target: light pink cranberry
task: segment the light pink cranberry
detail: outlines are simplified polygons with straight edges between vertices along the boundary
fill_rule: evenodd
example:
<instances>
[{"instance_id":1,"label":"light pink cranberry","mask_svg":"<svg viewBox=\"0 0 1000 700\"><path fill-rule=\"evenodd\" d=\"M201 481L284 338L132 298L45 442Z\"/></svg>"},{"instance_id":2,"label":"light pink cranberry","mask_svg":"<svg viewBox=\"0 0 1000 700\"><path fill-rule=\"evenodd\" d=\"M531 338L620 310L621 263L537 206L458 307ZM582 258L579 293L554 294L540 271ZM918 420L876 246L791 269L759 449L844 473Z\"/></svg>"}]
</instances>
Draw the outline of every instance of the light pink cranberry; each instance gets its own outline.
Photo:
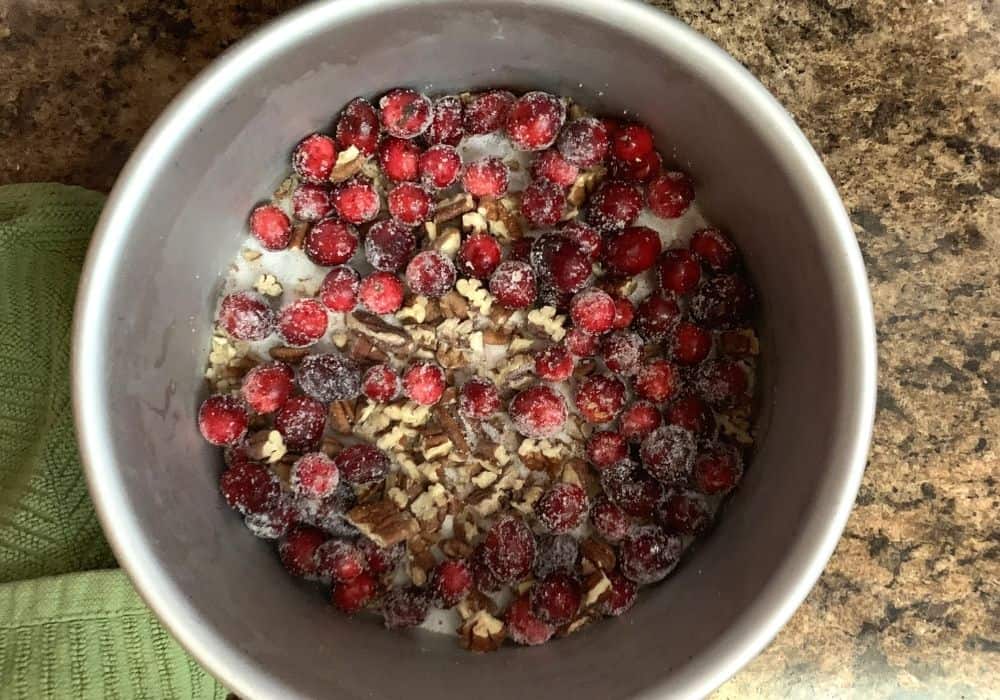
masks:
<instances>
[{"instance_id":1,"label":"light pink cranberry","mask_svg":"<svg viewBox=\"0 0 1000 700\"><path fill-rule=\"evenodd\" d=\"M293 465L290 472L289 480L292 491L297 495L313 499L324 499L333 495L339 482L339 472L335 463L328 456L321 452L315 452L301 456Z\"/></svg>"},{"instance_id":2,"label":"light pink cranberry","mask_svg":"<svg viewBox=\"0 0 1000 700\"><path fill-rule=\"evenodd\" d=\"M404 182L395 186L387 195L387 202L390 215L403 224L411 226L417 225L428 219L432 211L433 203L427 191L420 185L410 182Z\"/></svg>"},{"instance_id":3,"label":"light pink cranberry","mask_svg":"<svg viewBox=\"0 0 1000 700\"><path fill-rule=\"evenodd\" d=\"M301 221L316 222L330 214L333 210L331 191L328 186L309 183L301 183L294 188L292 195L292 204L294 217Z\"/></svg>"},{"instance_id":4,"label":"light pink cranberry","mask_svg":"<svg viewBox=\"0 0 1000 700\"><path fill-rule=\"evenodd\" d=\"M242 291L226 295L221 302L216 325L234 339L251 341L265 339L275 330L275 317L274 312L261 295L254 292Z\"/></svg>"},{"instance_id":5,"label":"light pink cranberry","mask_svg":"<svg viewBox=\"0 0 1000 700\"><path fill-rule=\"evenodd\" d=\"M410 261L406 269L406 281L411 290L417 294L433 298L439 298L451 290L455 283L457 275L454 265L450 259L438 251L428 250L419 253Z\"/></svg>"},{"instance_id":6,"label":"light pink cranberry","mask_svg":"<svg viewBox=\"0 0 1000 700\"><path fill-rule=\"evenodd\" d=\"M626 228L619 233L610 237L606 242L605 257L608 267L611 271L627 275L636 275L650 268L656 263L661 251L661 244L659 235L655 230L642 226L634 226Z\"/></svg>"},{"instance_id":7,"label":"light pink cranberry","mask_svg":"<svg viewBox=\"0 0 1000 700\"><path fill-rule=\"evenodd\" d=\"M286 249L291 241L292 233L291 222L287 215L278 207L272 204L262 204L253 209L249 218L249 226L252 234L266 250L276 251Z\"/></svg>"},{"instance_id":8,"label":"light pink cranberry","mask_svg":"<svg viewBox=\"0 0 1000 700\"><path fill-rule=\"evenodd\" d=\"M415 236L411 228L389 219L375 222L368 230L364 243L365 259L377 270L388 272L395 272L404 268L413 255L417 245Z\"/></svg>"},{"instance_id":9,"label":"light pink cranberry","mask_svg":"<svg viewBox=\"0 0 1000 700\"><path fill-rule=\"evenodd\" d=\"M379 271L373 273L361 281L358 294L360 302L365 309L372 313L380 315L394 313L401 308L404 297L404 286L401 280L390 272Z\"/></svg>"},{"instance_id":10,"label":"light pink cranberry","mask_svg":"<svg viewBox=\"0 0 1000 700\"><path fill-rule=\"evenodd\" d=\"M384 403L394 400L402 391L401 379L396 371L387 364L378 364L367 369L363 377L361 387L362 392L369 400Z\"/></svg>"},{"instance_id":11,"label":"light pink cranberry","mask_svg":"<svg viewBox=\"0 0 1000 700\"><path fill-rule=\"evenodd\" d=\"M679 537L665 533L659 528L652 525L638 529L624 539L621 545L621 570L625 577L638 584L643 585L654 583L664 579L676 567L682 552L682 543Z\"/></svg>"},{"instance_id":12,"label":"light pink cranberry","mask_svg":"<svg viewBox=\"0 0 1000 700\"><path fill-rule=\"evenodd\" d=\"M462 385L459 397L459 410L463 415L476 420L484 420L490 418L500 410L501 400L497 388L493 382L484 378L472 378Z\"/></svg>"},{"instance_id":13,"label":"light pink cranberry","mask_svg":"<svg viewBox=\"0 0 1000 700\"><path fill-rule=\"evenodd\" d=\"M298 299L280 310L277 322L278 333L287 345L294 347L306 347L318 341L326 333L328 322L327 312L323 305L314 299Z\"/></svg>"},{"instance_id":14,"label":"light pink cranberry","mask_svg":"<svg viewBox=\"0 0 1000 700\"><path fill-rule=\"evenodd\" d=\"M560 186L546 179L537 179L532 182L522 191L521 202L521 212L531 228L542 228L555 225L561 219L566 201L565 194Z\"/></svg>"},{"instance_id":15,"label":"light pink cranberry","mask_svg":"<svg viewBox=\"0 0 1000 700\"><path fill-rule=\"evenodd\" d=\"M218 394L211 396L202 403L198 412L198 424L203 437L212 444L221 446L234 444L241 439L246 433L249 421L247 411L241 400L229 395Z\"/></svg>"},{"instance_id":16,"label":"light pink cranberry","mask_svg":"<svg viewBox=\"0 0 1000 700\"><path fill-rule=\"evenodd\" d=\"M433 405L440 400L446 387L446 379L444 371L440 366L430 362L416 362L408 367L403 377L403 390L408 398L421 405Z\"/></svg>"},{"instance_id":17,"label":"light pink cranberry","mask_svg":"<svg viewBox=\"0 0 1000 700\"><path fill-rule=\"evenodd\" d=\"M256 412L262 414L272 413L278 410L289 398L293 389L294 373L291 367L283 363L277 362L254 367L245 375L241 388L241 395L248 405Z\"/></svg>"},{"instance_id":18,"label":"light pink cranberry","mask_svg":"<svg viewBox=\"0 0 1000 700\"><path fill-rule=\"evenodd\" d=\"M628 457L628 447L626 439L621 433L612 431L594 431L587 440L585 450L587 459L599 470L607 468L624 460Z\"/></svg>"},{"instance_id":19,"label":"light pink cranberry","mask_svg":"<svg viewBox=\"0 0 1000 700\"><path fill-rule=\"evenodd\" d=\"M602 162L609 151L609 137L605 125L596 118L582 118L571 122L564 127L558 138L556 145L559 152L567 162L582 168L589 168Z\"/></svg>"},{"instance_id":20,"label":"light pink cranberry","mask_svg":"<svg viewBox=\"0 0 1000 700\"><path fill-rule=\"evenodd\" d=\"M460 155L455 147L445 144L440 144L429 147L419 158L418 166L421 179L426 185L437 189L441 189L449 187L457 181L460 175L462 163Z\"/></svg>"},{"instance_id":21,"label":"light pink cranberry","mask_svg":"<svg viewBox=\"0 0 1000 700\"><path fill-rule=\"evenodd\" d=\"M428 97L411 89L397 88L388 92L379 100L380 120L386 131L392 136L404 139L411 139L423 133L431 123L432 115L432 104Z\"/></svg>"},{"instance_id":22,"label":"light pink cranberry","mask_svg":"<svg viewBox=\"0 0 1000 700\"><path fill-rule=\"evenodd\" d=\"M662 416L658 409L649 401L637 401L625 409L620 416L620 427L622 435L631 442L640 442L662 424Z\"/></svg>"},{"instance_id":23,"label":"light pink cranberry","mask_svg":"<svg viewBox=\"0 0 1000 700\"><path fill-rule=\"evenodd\" d=\"M637 218L643 207L642 193L634 184L623 180L605 180L597 189L589 200L587 212L588 221L602 231L618 231L628 226Z\"/></svg>"},{"instance_id":24,"label":"light pink cranberry","mask_svg":"<svg viewBox=\"0 0 1000 700\"><path fill-rule=\"evenodd\" d=\"M488 279L500 263L502 255L502 250L497 240L490 234L483 232L473 234L463 241L457 256L457 267L463 274L480 279Z\"/></svg>"},{"instance_id":25,"label":"light pink cranberry","mask_svg":"<svg viewBox=\"0 0 1000 700\"><path fill-rule=\"evenodd\" d=\"M550 624L558 626L567 624L573 620L581 604L583 597L582 588L576 577L565 571L557 571L550 574L531 588L529 594L532 610L539 619Z\"/></svg>"},{"instance_id":26,"label":"light pink cranberry","mask_svg":"<svg viewBox=\"0 0 1000 700\"><path fill-rule=\"evenodd\" d=\"M666 360L658 359L643 364L639 369L633 381L634 389L639 396L656 403L661 403L669 399L675 391L678 383L678 372L671 363Z\"/></svg>"},{"instance_id":27,"label":"light pink cranberry","mask_svg":"<svg viewBox=\"0 0 1000 700\"><path fill-rule=\"evenodd\" d=\"M638 334L630 332L616 332L606 336L601 345L601 355L608 369L618 375L629 376L635 373L639 368L644 342Z\"/></svg>"},{"instance_id":28,"label":"light pink cranberry","mask_svg":"<svg viewBox=\"0 0 1000 700\"><path fill-rule=\"evenodd\" d=\"M221 475L219 485L220 491L229 506L243 515L264 514L276 507L280 499L281 491L280 483L275 475L267 468L252 462L235 463Z\"/></svg>"},{"instance_id":29,"label":"light pink cranberry","mask_svg":"<svg viewBox=\"0 0 1000 700\"><path fill-rule=\"evenodd\" d=\"M469 566L464 560L446 560L437 564L430 574L428 587L437 603L444 608L449 608L453 607L463 600L470 591L473 584L473 575Z\"/></svg>"},{"instance_id":30,"label":"light pink cranberry","mask_svg":"<svg viewBox=\"0 0 1000 700\"><path fill-rule=\"evenodd\" d=\"M617 379L601 375L591 375L583 380L579 385L574 398L575 404L582 417L590 423L599 424L607 423L615 419L622 409L625 401L625 385Z\"/></svg>"},{"instance_id":31,"label":"light pink cranberry","mask_svg":"<svg viewBox=\"0 0 1000 700\"><path fill-rule=\"evenodd\" d=\"M694 198L695 194L692 182L685 173L674 171L669 171L659 175L647 184L647 200L650 208L655 215L661 218L669 219L678 218L686 212Z\"/></svg>"},{"instance_id":32,"label":"light pink cranberry","mask_svg":"<svg viewBox=\"0 0 1000 700\"><path fill-rule=\"evenodd\" d=\"M468 164L462 176L463 187L469 193L477 197L487 196L498 197L506 193L509 182L509 168L500 158L492 157L485 157Z\"/></svg>"},{"instance_id":33,"label":"light pink cranberry","mask_svg":"<svg viewBox=\"0 0 1000 700\"><path fill-rule=\"evenodd\" d=\"M315 556L317 567L317 572L322 576L328 576L334 584L347 582L355 579L364 573L365 560L362 554L358 548L347 540L330 539L318 547Z\"/></svg>"},{"instance_id":34,"label":"light pink cranberry","mask_svg":"<svg viewBox=\"0 0 1000 700\"><path fill-rule=\"evenodd\" d=\"M541 525L554 534L566 533L576 528L585 518L588 505L587 495L583 488L575 484L561 482L552 485L544 493L535 505L535 512Z\"/></svg>"},{"instance_id":35,"label":"light pink cranberry","mask_svg":"<svg viewBox=\"0 0 1000 700\"><path fill-rule=\"evenodd\" d=\"M503 306L513 309L517 309L530 307L535 301L537 294L535 275L530 265L524 262L510 260L501 263L495 270L490 278L489 288L491 293Z\"/></svg>"},{"instance_id":36,"label":"light pink cranberry","mask_svg":"<svg viewBox=\"0 0 1000 700\"><path fill-rule=\"evenodd\" d=\"M389 179L396 181L417 181L419 174L419 161L421 153L420 148L413 142L395 138L387 138L382 143L379 150L379 166Z\"/></svg>"},{"instance_id":37,"label":"light pink cranberry","mask_svg":"<svg viewBox=\"0 0 1000 700\"><path fill-rule=\"evenodd\" d=\"M332 196L332 202L337 213L343 220L355 224L365 223L372 220L377 216L381 206L378 194L370 180L359 175L335 187Z\"/></svg>"},{"instance_id":38,"label":"light pink cranberry","mask_svg":"<svg viewBox=\"0 0 1000 700\"><path fill-rule=\"evenodd\" d=\"M292 452L305 452L319 444L325 426L327 413L325 405L313 398L306 396L299 396L288 399L275 415L275 427L282 435L285 443Z\"/></svg>"},{"instance_id":39,"label":"light pink cranberry","mask_svg":"<svg viewBox=\"0 0 1000 700\"><path fill-rule=\"evenodd\" d=\"M383 451L372 445L366 444L358 444L349 447L337 454L334 460L341 476L347 483L357 485L381 481L388 474L390 467L390 462L388 457Z\"/></svg>"},{"instance_id":40,"label":"light pink cranberry","mask_svg":"<svg viewBox=\"0 0 1000 700\"><path fill-rule=\"evenodd\" d=\"M349 312L356 308L360 283L360 276L354 269L345 265L340 265L330 270L325 277L318 292L318 297L325 307L335 312Z\"/></svg>"},{"instance_id":41,"label":"light pink cranberry","mask_svg":"<svg viewBox=\"0 0 1000 700\"><path fill-rule=\"evenodd\" d=\"M617 542L626 536L631 529L632 523L626 512L602 495L594 503L590 509L589 515L595 529L602 537L611 542Z\"/></svg>"},{"instance_id":42,"label":"light pink cranberry","mask_svg":"<svg viewBox=\"0 0 1000 700\"><path fill-rule=\"evenodd\" d=\"M424 136L428 143L434 145L443 144L441 145L458 146L464 134L463 121L463 107L460 99L452 94L435 99L432 108L431 121Z\"/></svg>"},{"instance_id":43,"label":"light pink cranberry","mask_svg":"<svg viewBox=\"0 0 1000 700\"><path fill-rule=\"evenodd\" d=\"M474 135L491 133L500 130L504 125L511 108L516 101L516 97L507 90L489 90L475 96L465 108L464 120L465 130L470 134Z\"/></svg>"},{"instance_id":44,"label":"light pink cranberry","mask_svg":"<svg viewBox=\"0 0 1000 700\"><path fill-rule=\"evenodd\" d=\"M681 249L672 249L664 252L659 261L657 269L657 276L660 286L664 289L680 295L687 295L696 289L701 279L701 267L699 261L690 251Z\"/></svg>"},{"instance_id":45,"label":"light pink cranberry","mask_svg":"<svg viewBox=\"0 0 1000 700\"><path fill-rule=\"evenodd\" d=\"M292 169L304 181L319 184L327 182L337 159L337 149L336 142L328 136L314 133L301 140L296 146L292 154Z\"/></svg>"},{"instance_id":46,"label":"light pink cranberry","mask_svg":"<svg viewBox=\"0 0 1000 700\"><path fill-rule=\"evenodd\" d=\"M551 148L539 154L532 165L532 174L534 178L548 180L563 188L567 188L574 184L579 174L579 168L565 160L557 149Z\"/></svg>"},{"instance_id":47,"label":"light pink cranberry","mask_svg":"<svg viewBox=\"0 0 1000 700\"><path fill-rule=\"evenodd\" d=\"M508 412L517 431L527 437L551 437L561 430L567 418L567 407L561 395L548 386L538 385L519 392L511 401L508 407Z\"/></svg>"},{"instance_id":48,"label":"light pink cranberry","mask_svg":"<svg viewBox=\"0 0 1000 700\"><path fill-rule=\"evenodd\" d=\"M333 605L341 611L350 615L361 611L374 599L378 589L377 581L368 573L361 573L360 575L346 582L336 584L332 590L331 597Z\"/></svg>"},{"instance_id":49,"label":"light pink cranberry","mask_svg":"<svg viewBox=\"0 0 1000 700\"><path fill-rule=\"evenodd\" d=\"M680 318L680 310L676 301L671 297L654 294L641 302L637 308L634 323L634 327L638 333L648 340L658 342L666 340Z\"/></svg>"},{"instance_id":50,"label":"light pink cranberry","mask_svg":"<svg viewBox=\"0 0 1000 700\"><path fill-rule=\"evenodd\" d=\"M320 266L331 266L343 264L352 258L358 246L358 237L356 229L350 224L333 217L328 217L314 224L309 230L305 238L303 246L304 251L311 261Z\"/></svg>"},{"instance_id":51,"label":"light pink cranberry","mask_svg":"<svg viewBox=\"0 0 1000 700\"><path fill-rule=\"evenodd\" d=\"M278 550L281 561L289 573L296 577L313 576L317 573L317 564L315 558L316 551L327 539L326 535L319 529L309 526L299 526L290 531L281 543Z\"/></svg>"},{"instance_id":52,"label":"light pink cranberry","mask_svg":"<svg viewBox=\"0 0 1000 700\"><path fill-rule=\"evenodd\" d=\"M372 156L377 151L380 135L380 129L377 113L370 103L364 98L356 97L343 109L337 122L335 134L337 141L344 150L353 145L365 156Z\"/></svg>"},{"instance_id":53,"label":"light pink cranberry","mask_svg":"<svg viewBox=\"0 0 1000 700\"><path fill-rule=\"evenodd\" d=\"M574 325L589 333L598 335L610 330L613 324L615 313L615 305L613 299L604 291L594 288L590 288L575 294L570 305L570 314Z\"/></svg>"},{"instance_id":54,"label":"light pink cranberry","mask_svg":"<svg viewBox=\"0 0 1000 700\"><path fill-rule=\"evenodd\" d=\"M559 98L545 92L533 91L525 94L518 98L508 113L505 125L505 133L517 149L527 151L540 151L552 146L555 142L566 118L566 107Z\"/></svg>"},{"instance_id":55,"label":"light pink cranberry","mask_svg":"<svg viewBox=\"0 0 1000 700\"><path fill-rule=\"evenodd\" d=\"M534 358L534 370L537 376L543 380L557 382L566 380L572 375L574 368L574 358L564 346L553 344L537 352Z\"/></svg>"}]
</instances>

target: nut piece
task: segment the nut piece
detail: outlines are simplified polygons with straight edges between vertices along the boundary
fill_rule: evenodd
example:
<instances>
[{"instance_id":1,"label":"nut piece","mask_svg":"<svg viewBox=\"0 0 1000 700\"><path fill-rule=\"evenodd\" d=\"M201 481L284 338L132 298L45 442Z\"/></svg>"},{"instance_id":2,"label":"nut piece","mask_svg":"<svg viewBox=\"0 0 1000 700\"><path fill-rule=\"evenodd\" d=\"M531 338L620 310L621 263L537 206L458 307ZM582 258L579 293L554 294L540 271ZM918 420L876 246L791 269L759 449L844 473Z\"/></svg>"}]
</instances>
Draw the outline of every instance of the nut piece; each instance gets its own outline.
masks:
<instances>
[{"instance_id":1,"label":"nut piece","mask_svg":"<svg viewBox=\"0 0 1000 700\"><path fill-rule=\"evenodd\" d=\"M248 457L254 460L275 463L279 462L286 454L287 450L280 432L276 430L262 430L248 436L246 452Z\"/></svg>"},{"instance_id":2,"label":"nut piece","mask_svg":"<svg viewBox=\"0 0 1000 700\"><path fill-rule=\"evenodd\" d=\"M565 337L566 333L564 326L566 319L565 315L559 315L555 307L549 306L543 306L528 313L528 323L530 328L547 336L554 342L559 342Z\"/></svg>"},{"instance_id":3,"label":"nut piece","mask_svg":"<svg viewBox=\"0 0 1000 700\"><path fill-rule=\"evenodd\" d=\"M273 297L277 297L281 295L283 291L282 287L275 276L271 274L261 274L254 284L254 289L262 295Z\"/></svg>"},{"instance_id":4,"label":"nut piece","mask_svg":"<svg viewBox=\"0 0 1000 700\"><path fill-rule=\"evenodd\" d=\"M462 230L469 235L483 233L487 232L488 228L486 219L479 211L471 211L462 215L461 220Z\"/></svg>"},{"instance_id":5,"label":"nut piece","mask_svg":"<svg viewBox=\"0 0 1000 700\"><path fill-rule=\"evenodd\" d=\"M345 181L352 177L360 171L364 165L366 160L358 149L352 145L339 153L337 159L328 179L334 183L340 183Z\"/></svg>"},{"instance_id":6,"label":"nut piece","mask_svg":"<svg viewBox=\"0 0 1000 700\"><path fill-rule=\"evenodd\" d=\"M467 193L462 193L451 197L447 198L437 202L433 219L434 224L439 224L446 221L457 218L468 212L473 211L476 207L473 197Z\"/></svg>"},{"instance_id":7,"label":"nut piece","mask_svg":"<svg viewBox=\"0 0 1000 700\"><path fill-rule=\"evenodd\" d=\"M365 336L377 347L388 353L397 354L409 354L413 352L414 344L411 335L404 329L390 324L378 316L364 311L356 311L345 316L345 320L347 328Z\"/></svg>"},{"instance_id":8,"label":"nut piece","mask_svg":"<svg viewBox=\"0 0 1000 700\"><path fill-rule=\"evenodd\" d=\"M416 521L405 511L401 511L392 500L385 499L356 506L346 513L345 519L381 547L389 547L399 542L403 541L419 532L419 527Z\"/></svg>"},{"instance_id":9,"label":"nut piece","mask_svg":"<svg viewBox=\"0 0 1000 700\"><path fill-rule=\"evenodd\" d=\"M500 648L506 636L505 628L503 622L493 616L485 610L480 610L461 625L458 630L461 646L466 649L477 652L486 652L495 651Z\"/></svg>"},{"instance_id":10,"label":"nut piece","mask_svg":"<svg viewBox=\"0 0 1000 700\"><path fill-rule=\"evenodd\" d=\"M611 587L611 583L603 571L596 571L586 577L584 584L585 593L583 601L583 607L589 607L598 604L608 597Z\"/></svg>"},{"instance_id":11,"label":"nut piece","mask_svg":"<svg viewBox=\"0 0 1000 700\"><path fill-rule=\"evenodd\" d=\"M609 545L595 538L591 537L580 543L580 553L583 560L590 563L595 570L604 571L612 571L616 563L616 558L613 548Z\"/></svg>"},{"instance_id":12,"label":"nut piece","mask_svg":"<svg viewBox=\"0 0 1000 700\"><path fill-rule=\"evenodd\" d=\"M309 224L305 222L299 222L293 225L292 235L289 246L292 249L302 249L304 241L309 229Z\"/></svg>"},{"instance_id":13,"label":"nut piece","mask_svg":"<svg viewBox=\"0 0 1000 700\"><path fill-rule=\"evenodd\" d=\"M443 230L433 241L432 247L448 257L453 258L459 251L461 244L461 233L457 228L449 227Z\"/></svg>"},{"instance_id":14,"label":"nut piece","mask_svg":"<svg viewBox=\"0 0 1000 700\"><path fill-rule=\"evenodd\" d=\"M432 413L446 436L452 444L454 451L461 455L468 455L470 448L466 435L466 433L458 419L451 409L442 403L438 403L432 409Z\"/></svg>"},{"instance_id":15,"label":"nut piece","mask_svg":"<svg viewBox=\"0 0 1000 700\"><path fill-rule=\"evenodd\" d=\"M331 402L329 410L329 419L330 425L334 432L347 435L351 434L357 415L356 411L357 405L356 400L342 400Z\"/></svg>"},{"instance_id":16,"label":"nut piece","mask_svg":"<svg viewBox=\"0 0 1000 700\"><path fill-rule=\"evenodd\" d=\"M383 363L389 360L389 355L373 343L370 336L358 334L354 334L348 341L346 353L351 358L362 363Z\"/></svg>"},{"instance_id":17,"label":"nut piece","mask_svg":"<svg viewBox=\"0 0 1000 700\"><path fill-rule=\"evenodd\" d=\"M417 295L406 299L404 305L400 310L396 312L396 318L402 323L424 323L427 316L428 298L421 295Z\"/></svg>"},{"instance_id":18,"label":"nut piece","mask_svg":"<svg viewBox=\"0 0 1000 700\"><path fill-rule=\"evenodd\" d=\"M439 304L442 312L446 318L457 318L464 319L468 317L469 311L469 305L462 296L461 294L455 291L450 291L439 300Z\"/></svg>"},{"instance_id":19,"label":"nut piece","mask_svg":"<svg viewBox=\"0 0 1000 700\"><path fill-rule=\"evenodd\" d=\"M493 309L494 298L480 280L469 278L458 279L455 287L456 291L463 297L468 300L472 307L479 313L488 317Z\"/></svg>"}]
</instances>

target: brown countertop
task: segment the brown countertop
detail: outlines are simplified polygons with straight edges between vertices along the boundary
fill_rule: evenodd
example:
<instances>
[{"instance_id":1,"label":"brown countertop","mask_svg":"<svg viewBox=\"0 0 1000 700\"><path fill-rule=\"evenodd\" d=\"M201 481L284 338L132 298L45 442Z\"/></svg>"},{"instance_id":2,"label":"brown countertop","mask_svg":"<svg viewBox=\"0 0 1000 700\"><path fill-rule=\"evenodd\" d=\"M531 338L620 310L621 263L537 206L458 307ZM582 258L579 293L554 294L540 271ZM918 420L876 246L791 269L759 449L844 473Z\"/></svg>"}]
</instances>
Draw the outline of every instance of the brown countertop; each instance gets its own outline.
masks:
<instances>
[{"instance_id":1,"label":"brown countertop","mask_svg":"<svg viewBox=\"0 0 1000 700\"><path fill-rule=\"evenodd\" d=\"M873 290L880 341L879 410L870 461L858 501L838 549L809 598L768 649L717 693L717 697L995 697L1000 691L1000 523L997 480L1000 476L1000 44L1000 4L959 0L669 0L654 3L686 21L733 53L788 107L825 160L854 222ZM0 163L0 183L50 180L108 190L137 140L173 95L215 55L270 17L299 3L285 0L0 0Z\"/></svg>"}]
</instances>

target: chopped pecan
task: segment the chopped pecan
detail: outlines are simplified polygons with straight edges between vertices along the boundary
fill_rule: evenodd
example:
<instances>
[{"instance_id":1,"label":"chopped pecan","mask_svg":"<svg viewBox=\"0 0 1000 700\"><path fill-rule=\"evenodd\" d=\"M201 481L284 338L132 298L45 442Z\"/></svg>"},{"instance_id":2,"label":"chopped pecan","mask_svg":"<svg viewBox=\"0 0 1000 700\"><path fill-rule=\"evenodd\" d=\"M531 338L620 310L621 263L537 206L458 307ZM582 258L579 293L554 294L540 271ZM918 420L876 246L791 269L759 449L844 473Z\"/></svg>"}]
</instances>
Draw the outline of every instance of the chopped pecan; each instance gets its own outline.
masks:
<instances>
[{"instance_id":1,"label":"chopped pecan","mask_svg":"<svg viewBox=\"0 0 1000 700\"><path fill-rule=\"evenodd\" d=\"M439 343L435 352L435 358L440 365L447 370L451 370L461 368L468 366L468 362L462 350L446 343Z\"/></svg>"},{"instance_id":2,"label":"chopped pecan","mask_svg":"<svg viewBox=\"0 0 1000 700\"><path fill-rule=\"evenodd\" d=\"M457 218L466 213L475 210L476 206L475 201L471 195L467 193L463 193L437 202L433 221L437 224L453 219Z\"/></svg>"},{"instance_id":3,"label":"chopped pecan","mask_svg":"<svg viewBox=\"0 0 1000 700\"><path fill-rule=\"evenodd\" d=\"M309 354L309 348L298 348L283 346L276 346L269 349L268 353L272 359L292 364L298 364L303 358Z\"/></svg>"},{"instance_id":4,"label":"chopped pecan","mask_svg":"<svg viewBox=\"0 0 1000 700\"><path fill-rule=\"evenodd\" d=\"M366 159L355 146L350 146L339 154L328 179L334 183L342 183L360 172L365 164Z\"/></svg>"},{"instance_id":5,"label":"chopped pecan","mask_svg":"<svg viewBox=\"0 0 1000 700\"><path fill-rule=\"evenodd\" d=\"M597 364L595 360L590 358L585 358L578 360L573 373L574 377L580 379L590 375L597 369Z\"/></svg>"},{"instance_id":6,"label":"chopped pecan","mask_svg":"<svg viewBox=\"0 0 1000 700\"><path fill-rule=\"evenodd\" d=\"M456 609L462 619L467 620L473 617L477 613L481 611L485 611L494 616L497 611L496 603L490 598L477 589L472 589L466 597L456 607Z\"/></svg>"},{"instance_id":7,"label":"chopped pecan","mask_svg":"<svg viewBox=\"0 0 1000 700\"><path fill-rule=\"evenodd\" d=\"M614 550L611 546L604 542L593 537L590 537L580 543L580 551L581 557L592 565L594 569L601 571L611 571L615 568L616 560Z\"/></svg>"},{"instance_id":8,"label":"chopped pecan","mask_svg":"<svg viewBox=\"0 0 1000 700\"><path fill-rule=\"evenodd\" d=\"M483 331L483 337L485 345L500 346L508 346L512 336L510 332L494 328L488 328Z\"/></svg>"},{"instance_id":9,"label":"chopped pecan","mask_svg":"<svg viewBox=\"0 0 1000 700\"><path fill-rule=\"evenodd\" d=\"M464 455L469 453L470 449L465 430L461 424L457 415L446 403L442 402L435 405L432 409L432 413L443 431L450 441L457 452Z\"/></svg>"},{"instance_id":10,"label":"chopped pecan","mask_svg":"<svg viewBox=\"0 0 1000 700\"><path fill-rule=\"evenodd\" d=\"M365 336L376 346L386 352L396 354L408 354L414 351L414 342L409 332L402 328L390 324L378 316L364 311L358 310L346 316L346 324L349 329Z\"/></svg>"},{"instance_id":11,"label":"chopped pecan","mask_svg":"<svg viewBox=\"0 0 1000 700\"><path fill-rule=\"evenodd\" d=\"M419 531L419 526L407 511L401 511L392 500L385 499L356 506L346 513L346 520L381 547L389 547L414 535Z\"/></svg>"},{"instance_id":12,"label":"chopped pecan","mask_svg":"<svg viewBox=\"0 0 1000 700\"><path fill-rule=\"evenodd\" d=\"M484 610L480 610L462 624L458 630L461 646L466 649L477 652L489 652L499 650L506 636L504 623Z\"/></svg>"},{"instance_id":13,"label":"chopped pecan","mask_svg":"<svg viewBox=\"0 0 1000 700\"><path fill-rule=\"evenodd\" d=\"M325 436L321 443L320 450L329 457L334 457L342 451L344 447L337 439L330 436Z\"/></svg>"},{"instance_id":14,"label":"chopped pecan","mask_svg":"<svg viewBox=\"0 0 1000 700\"><path fill-rule=\"evenodd\" d=\"M289 245L290 248L295 249L301 249L309 229L309 224L304 222L298 222L293 226L291 239Z\"/></svg>"},{"instance_id":15,"label":"chopped pecan","mask_svg":"<svg viewBox=\"0 0 1000 700\"><path fill-rule=\"evenodd\" d=\"M459 292L452 290L439 299L439 304L442 312L445 318L458 318L463 319L468 318L469 312L469 305Z\"/></svg>"},{"instance_id":16,"label":"chopped pecan","mask_svg":"<svg viewBox=\"0 0 1000 700\"><path fill-rule=\"evenodd\" d=\"M357 405L356 400L343 400L331 402L329 410L329 420L331 427L336 433L343 434L351 434L357 415Z\"/></svg>"},{"instance_id":17,"label":"chopped pecan","mask_svg":"<svg viewBox=\"0 0 1000 700\"><path fill-rule=\"evenodd\" d=\"M383 363L389 360L389 355L373 343L370 336L358 333L352 335L347 344L347 353L351 358L360 362Z\"/></svg>"},{"instance_id":18,"label":"chopped pecan","mask_svg":"<svg viewBox=\"0 0 1000 700\"><path fill-rule=\"evenodd\" d=\"M473 549L471 545L456 538L452 538L441 542L440 547L443 553L450 558L464 558L469 557L472 553Z\"/></svg>"}]
</instances>

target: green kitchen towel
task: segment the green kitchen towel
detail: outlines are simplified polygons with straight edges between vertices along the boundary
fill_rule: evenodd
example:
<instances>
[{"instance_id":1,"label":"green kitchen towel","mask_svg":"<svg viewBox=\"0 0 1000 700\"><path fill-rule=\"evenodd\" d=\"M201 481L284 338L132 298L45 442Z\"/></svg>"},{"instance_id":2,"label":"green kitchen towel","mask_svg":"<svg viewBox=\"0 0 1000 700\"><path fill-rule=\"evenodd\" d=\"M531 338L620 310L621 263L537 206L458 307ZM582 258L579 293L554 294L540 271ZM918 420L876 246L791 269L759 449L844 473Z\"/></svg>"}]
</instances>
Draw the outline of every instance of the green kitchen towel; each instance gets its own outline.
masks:
<instances>
[{"instance_id":1,"label":"green kitchen towel","mask_svg":"<svg viewBox=\"0 0 1000 700\"><path fill-rule=\"evenodd\" d=\"M88 495L79 460L70 407L69 370L71 323L76 286L87 243L104 201L102 194L54 183L0 186L0 521L0 700L59 698L184 699L225 697L226 691L181 650L140 600L123 571L112 569L116 562L103 536Z\"/></svg>"}]
</instances>

